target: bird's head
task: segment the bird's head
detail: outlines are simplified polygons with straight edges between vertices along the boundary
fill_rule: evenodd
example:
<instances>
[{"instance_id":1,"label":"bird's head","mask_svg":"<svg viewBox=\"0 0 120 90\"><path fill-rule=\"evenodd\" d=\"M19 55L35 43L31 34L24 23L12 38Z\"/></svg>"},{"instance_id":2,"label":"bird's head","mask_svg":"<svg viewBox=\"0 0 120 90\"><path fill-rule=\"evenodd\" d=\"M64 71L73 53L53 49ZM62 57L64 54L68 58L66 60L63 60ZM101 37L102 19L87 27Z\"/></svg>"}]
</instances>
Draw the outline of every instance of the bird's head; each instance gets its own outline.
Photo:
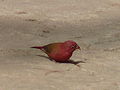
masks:
<instances>
[{"instance_id":1,"label":"bird's head","mask_svg":"<svg viewBox=\"0 0 120 90\"><path fill-rule=\"evenodd\" d=\"M71 52L75 51L77 49L81 50L77 43L73 41L69 40L67 41L66 42L65 40L64 45L66 49L67 50Z\"/></svg>"}]
</instances>

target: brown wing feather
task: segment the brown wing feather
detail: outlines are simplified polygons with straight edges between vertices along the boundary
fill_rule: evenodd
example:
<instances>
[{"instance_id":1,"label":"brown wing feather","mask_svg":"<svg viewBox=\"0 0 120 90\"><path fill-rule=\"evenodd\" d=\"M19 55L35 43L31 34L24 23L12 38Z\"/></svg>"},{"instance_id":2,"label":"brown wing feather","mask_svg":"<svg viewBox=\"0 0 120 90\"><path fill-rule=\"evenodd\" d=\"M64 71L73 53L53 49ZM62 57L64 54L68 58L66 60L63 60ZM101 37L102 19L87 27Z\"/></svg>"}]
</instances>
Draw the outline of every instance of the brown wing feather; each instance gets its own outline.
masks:
<instances>
[{"instance_id":1,"label":"brown wing feather","mask_svg":"<svg viewBox=\"0 0 120 90\"><path fill-rule=\"evenodd\" d=\"M53 44L49 44L44 46L44 50L43 50L46 54L50 54L51 52L56 51L59 47L61 43L51 43Z\"/></svg>"}]
</instances>

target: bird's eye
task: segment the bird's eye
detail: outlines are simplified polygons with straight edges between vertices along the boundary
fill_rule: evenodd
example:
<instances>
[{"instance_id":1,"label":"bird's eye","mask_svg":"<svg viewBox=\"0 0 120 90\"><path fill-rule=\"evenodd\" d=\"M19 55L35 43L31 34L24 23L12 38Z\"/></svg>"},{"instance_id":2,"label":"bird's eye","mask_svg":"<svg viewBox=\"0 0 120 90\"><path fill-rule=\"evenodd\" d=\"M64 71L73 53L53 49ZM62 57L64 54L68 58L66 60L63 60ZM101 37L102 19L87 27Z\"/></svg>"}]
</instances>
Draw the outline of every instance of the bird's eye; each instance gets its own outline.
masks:
<instances>
[{"instance_id":1,"label":"bird's eye","mask_svg":"<svg viewBox=\"0 0 120 90\"><path fill-rule=\"evenodd\" d=\"M75 48L75 46L71 46L71 48Z\"/></svg>"}]
</instances>

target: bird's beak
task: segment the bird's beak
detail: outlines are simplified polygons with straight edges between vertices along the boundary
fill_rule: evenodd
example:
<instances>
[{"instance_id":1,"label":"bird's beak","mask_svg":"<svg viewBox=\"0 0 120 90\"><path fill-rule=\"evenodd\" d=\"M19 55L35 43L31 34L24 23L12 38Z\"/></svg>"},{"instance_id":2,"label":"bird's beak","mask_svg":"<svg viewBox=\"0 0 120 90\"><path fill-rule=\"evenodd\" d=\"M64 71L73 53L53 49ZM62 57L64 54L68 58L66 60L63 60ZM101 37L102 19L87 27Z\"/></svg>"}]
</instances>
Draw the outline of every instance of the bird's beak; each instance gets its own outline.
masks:
<instances>
[{"instance_id":1,"label":"bird's beak","mask_svg":"<svg viewBox=\"0 0 120 90\"><path fill-rule=\"evenodd\" d=\"M75 48L80 50L82 49L78 46Z\"/></svg>"}]
</instances>

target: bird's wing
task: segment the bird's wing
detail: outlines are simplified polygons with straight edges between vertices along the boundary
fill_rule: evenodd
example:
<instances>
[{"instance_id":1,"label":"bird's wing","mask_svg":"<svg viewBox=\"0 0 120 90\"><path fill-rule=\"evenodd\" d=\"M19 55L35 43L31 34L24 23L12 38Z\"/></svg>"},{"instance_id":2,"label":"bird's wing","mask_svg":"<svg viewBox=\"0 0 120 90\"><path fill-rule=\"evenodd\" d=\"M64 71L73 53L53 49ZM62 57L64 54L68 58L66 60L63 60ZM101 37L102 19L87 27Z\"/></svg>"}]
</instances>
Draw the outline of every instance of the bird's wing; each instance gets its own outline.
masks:
<instances>
[{"instance_id":1,"label":"bird's wing","mask_svg":"<svg viewBox=\"0 0 120 90\"><path fill-rule=\"evenodd\" d=\"M49 44L44 46L44 50L43 50L46 54L50 54L52 52L56 52L60 47L61 43L51 43L53 44Z\"/></svg>"}]
</instances>

